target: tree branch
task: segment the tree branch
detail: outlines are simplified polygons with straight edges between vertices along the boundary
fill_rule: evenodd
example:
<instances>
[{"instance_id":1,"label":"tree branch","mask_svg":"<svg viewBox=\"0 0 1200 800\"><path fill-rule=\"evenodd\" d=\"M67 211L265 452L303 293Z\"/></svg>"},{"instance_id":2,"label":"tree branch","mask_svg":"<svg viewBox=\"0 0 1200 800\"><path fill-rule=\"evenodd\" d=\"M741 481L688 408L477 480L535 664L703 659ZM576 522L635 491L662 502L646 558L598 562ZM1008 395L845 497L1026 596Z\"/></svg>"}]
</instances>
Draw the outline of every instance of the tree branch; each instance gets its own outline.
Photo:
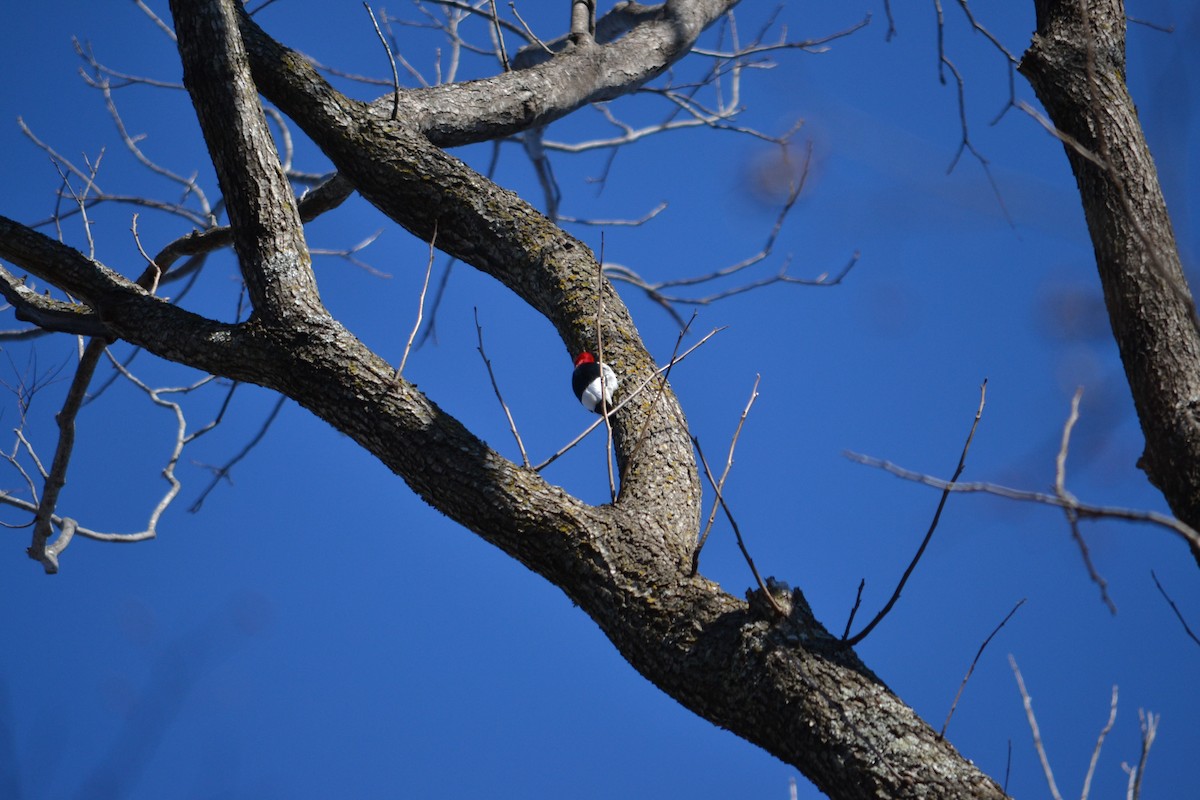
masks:
<instances>
[{"instance_id":1,"label":"tree branch","mask_svg":"<svg viewBox=\"0 0 1200 800\"><path fill-rule=\"evenodd\" d=\"M1110 319L1147 446L1138 464L1166 499L1175 515L1192 529L1200 528L1200 376L1200 342L1192 297L1184 273L1154 164L1125 81L1125 11L1121 0L1035 0L1038 30L1018 69L1027 77L1061 136L1082 200ZM1200 548L1193 546L1193 554L1200 565Z\"/></svg>"},{"instance_id":2,"label":"tree branch","mask_svg":"<svg viewBox=\"0 0 1200 800\"><path fill-rule=\"evenodd\" d=\"M228 209L235 251L256 313L274 320L323 313L295 199L281 163L252 79L238 24L241 5L228 0L172 0L171 4L184 74L184 84L192 98Z\"/></svg>"}]
</instances>

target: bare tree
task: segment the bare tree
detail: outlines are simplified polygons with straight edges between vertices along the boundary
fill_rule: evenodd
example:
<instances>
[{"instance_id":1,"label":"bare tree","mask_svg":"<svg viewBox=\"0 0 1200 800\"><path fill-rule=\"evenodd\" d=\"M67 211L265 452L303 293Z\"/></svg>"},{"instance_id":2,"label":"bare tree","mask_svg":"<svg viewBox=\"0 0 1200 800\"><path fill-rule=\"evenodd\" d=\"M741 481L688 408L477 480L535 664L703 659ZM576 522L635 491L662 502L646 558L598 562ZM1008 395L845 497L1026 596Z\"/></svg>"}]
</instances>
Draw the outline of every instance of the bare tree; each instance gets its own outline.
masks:
<instances>
[{"instance_id":1,"label":"bare tree","mask_svg":"<svg viewBox=\"0 0 1200 800\"><path fill-rule=\"evenodd\" d=\"M544 126L588 104L611 100L640 89L690 52L701 33L733 9L736 0L672 0L653 7L625 1L597 20L593 2L572 1L569 33L549 43L534 41L491 78L401 90L398 79L375 102L356 101L333 87L310 61L272 37L234 0L171 0L184 78L218 176L228 228L213 225L214 209L205 202L206 230L180 239L156 254L136 280L17 221L0 216L0 257L67 296L63 300L34 291L0 268L0 286L19 317L46 331L91 337L76 374L80 398L107 343L120 340L207 374L267 387L299 403L368 450L434 507L552 582L592 617L631 666L687 708L792 764L831 797L1003 797L1005 792L888 689L847 644L816 620L802 592L767 581L745 599L730 595L694 569L703 493L692 440L678 401L639 337L627 307L605 279L596 254L526 202L446 153L447 148L522 134L536 161ZM590 506L490 448L345 328L321 303L303 221L334 207L355 191L413 235L502 283L551 323L572 355L599 346L627 387L644 387L608 414L620 482L613 504ZM1147 440L1144 468L1185 524L1200 527L1200 433L1195 412L1200 353L1195 316L1154 172L1122 76L1124 11L1117 0L1037 2L1038 33L1022 65L1050 113L1077 175L1115 331ZM178 260L233 244L251 309L245 320L225 321L184 310L157 292ZM41 473L44 488L37 501L6 500L34 516L30 555L51 569L79 523L56 514L55 499L70 453L71 410L63 409L59 458ZM289 118L334 164L338 173L298 201L259 95ZM679 95L672 100L705 125L725 121ZM94 174L79 176L92 195L99 193Z\"/></svg>"}]
</instances>

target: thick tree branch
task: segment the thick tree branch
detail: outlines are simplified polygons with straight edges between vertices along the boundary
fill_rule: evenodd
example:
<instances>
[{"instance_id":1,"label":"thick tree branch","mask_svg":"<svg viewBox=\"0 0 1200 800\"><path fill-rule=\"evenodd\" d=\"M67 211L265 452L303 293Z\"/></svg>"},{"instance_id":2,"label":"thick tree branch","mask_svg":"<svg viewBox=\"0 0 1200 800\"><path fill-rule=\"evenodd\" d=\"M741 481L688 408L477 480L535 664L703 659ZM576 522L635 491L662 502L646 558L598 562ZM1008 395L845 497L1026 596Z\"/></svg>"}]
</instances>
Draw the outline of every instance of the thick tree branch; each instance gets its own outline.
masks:
<instances>
[{"instance_id":1,"label":"thick tree branch","mask_svg":"<svg viewBox=\"0 0 1200 800\"><path fill-rule=\"evenodd\" d=\"M235 377L234 373L245 373L245 363L255 360L256 355L242 348L248 343L240 335L242 328L210 320L180 308L148 293L144 288L75 250L0 214L0 257L83 301L94 312L109 338L120 338L143 347L165 358L186 364L207 372Z\"/></svg>"},{"instance_id":2,"label":"thick tree branch","mask_svg":"<svg viewBox=\"0 0 1200 800\"><path fill-rule=\"evenodd\" d=\"M1125 10L1120 0L1036 0L1037 32L1020 65L1059 132L1081 194L1109 316L1147 444L1139 465L1164 495L1175 515L1194 529L1200 528L1200 344L1191 292L1185 279L1157 173L1125 82Z\"/></svg>"},{"instance_id":3,"label":"thick tree branch","mask_svg":"<svg viewBox=\"0 0 1200 800\"><path fill-rule=\"evenodd\" d=\"M649 378L656 369L624 304L606 280L599 301L595 291L596 259L588 247L567 234L513 192L505 191L439 148L410 125L403 102L398 122L336 91L298 54L277 45L251 50L252 67L260 89L322 148L345 179L382 212L427 242L437 229L437 247L496 278L554 324L571 354L592 348L597 338L595 309L598 301L607 309L600 334L606 345L606 360L631 384ZM639 424L651 411L648 399L632 405L614 418L615 445L625 481L621 502L652 504L671 520L679 556L687 561L697 528L700 488L691 446L679 406L671 394L656 409L641 458L631 467L628 463ZM272 60L259 60L259 50L271 53ZM243 30L254 30L253 22L243 20ZM247 33L247 40L265 35Z\"/></svg>"},{"instance_id":4,"label":"thick tree branch","mask_svg":"<svg viewBox=\"0 0 1200 800\"><path fill-rule=\"evenodd\" d=\"M495 139L548 124L589 103L607 100L633 92L687 54L701 32L738 4L738 0L689 0L652 6L623 1L597 21L595 39L566 36L549 44L557 52L552 59L541 47L530 47L524 60L519 56L515 64L526 67L485 79L403 91L399 95L398 115L440 147L451 147ZM268 37L244 11L241 15L242 32L260 90L273 99L282 85L304 80L294 70L300 61L316 76L306 60ZM390 93L371 104L377 115L390 118L395 97Z\"/></svg>"},{"instance_id":5,"label":"thick tree branch","mask_svg":"<svg viewBox=\"0 0 1200 800\"><path fill-rule=\"evenodd\" d=\"M245 48L241 40L234 3L221 0L172 0L171 5L184 72L184 84L191 96L222 188L230 219L234 245L255 312L275 319L323 313L295 200L281 163L249 71Z\"/></svg>"}]
</instances>

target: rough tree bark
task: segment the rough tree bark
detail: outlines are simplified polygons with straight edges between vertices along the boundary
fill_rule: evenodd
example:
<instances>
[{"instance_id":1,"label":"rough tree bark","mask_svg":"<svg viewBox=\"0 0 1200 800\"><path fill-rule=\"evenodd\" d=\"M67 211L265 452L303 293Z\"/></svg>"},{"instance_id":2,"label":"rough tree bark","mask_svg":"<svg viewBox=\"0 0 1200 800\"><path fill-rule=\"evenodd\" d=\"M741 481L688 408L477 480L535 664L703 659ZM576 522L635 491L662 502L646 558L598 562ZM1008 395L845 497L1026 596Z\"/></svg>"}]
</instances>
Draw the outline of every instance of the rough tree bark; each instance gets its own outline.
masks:
<instances>
[{"instance_id":1,"label":"rough tree bark","mask_svg":"<svg viewBox=\"0 0 1200 800\"><path fill-rule=\"evenodd\" d=\"M1001 798L1002 789L942 739L815 619L799 590L776 598L787 614L778 614L761 597L735 598L691 569L702 496L686 420L668 387L656 401L649 391L614 415L613 428L623 483L613 505L589 506L498 454L404 379L327 312L318 295L297 206L267 128L259 92L302 128L340 170L332 194L356 191L400 225L455 257L494 277L550 320L573 355L603 337L605 357L634 386L656 369L622 301L606 282L601 288L605 313L596 331L598 265L592 252L517 196L488 181L442 149L542 126L590 102L630 92L686 54L701 31L737 3L714 0L672 0L656 7L624 2L596 23L596 39L580 27L556 44L557 55L487 80L387 95L368 105L334 91L304 59L263 32L234 0L171 0L184 76L228 205L233 243L254 309L248 321L230 325L181 310L115 271L8 218L0 218L0 256L81 300L77 307L24 291L15 277L0 268L0 284L21 317L53 330L123 339L161 356L207 372L268 387L294 399L374 454L429 503L555 584L594 619L631 665L680 703L792 764L832 798L924 797ZM1164 370L1148 358L1127 358L1135 391L1164 392ZM1167 450L1155 440L1147 459L1151 476L1168 485L1170 464L1200 464L1191 454ZM1113 314L1125 355L1124 330L1159 324L1143 315ZM1106 244L1102 256L1129 259L1141 240L1131 231L1119 246ZM1178 394L1157 395L1146 414L1167 407L1192 420ZM1091 171L1084 202L1110 173ZM1137 213L1143 188L1123 179ZM1147 257L1140 257L1141 276L1161 280ZM1164 339L1150 351L1177 350L1173 339ZM1049 31L1041 31L1034 53L1043 50ZM1130 267L1101 265L1101 271L1126 272ZM1088 166L1067 149L1077 170ZM1134 331L1131 353L1144 347ZM1119 61L1105 54L1104 70ZM1124 299L1136 311L1147 303Z\"/></svg>"},{"instance_id":2,"label":"rough tree bark","mask_svg":"<svg viewBox=\"0 0 1200 800\"><path fill-rule=\"evenodd\" d=\"M1139 466L1163 494L1175 515L1193 528L1200 528L1200 339L1195 306L1183 270L1157 172L1125 82L1125 9L1121 0L1037 0L1037 32L1020 65L1057 129L1064 135L1064 149L1075 175L1093 245L1108 313L1146 442ZM1193 555L1200 564L1200 549L1193 547Z\"/></svg>"}]
</instances>

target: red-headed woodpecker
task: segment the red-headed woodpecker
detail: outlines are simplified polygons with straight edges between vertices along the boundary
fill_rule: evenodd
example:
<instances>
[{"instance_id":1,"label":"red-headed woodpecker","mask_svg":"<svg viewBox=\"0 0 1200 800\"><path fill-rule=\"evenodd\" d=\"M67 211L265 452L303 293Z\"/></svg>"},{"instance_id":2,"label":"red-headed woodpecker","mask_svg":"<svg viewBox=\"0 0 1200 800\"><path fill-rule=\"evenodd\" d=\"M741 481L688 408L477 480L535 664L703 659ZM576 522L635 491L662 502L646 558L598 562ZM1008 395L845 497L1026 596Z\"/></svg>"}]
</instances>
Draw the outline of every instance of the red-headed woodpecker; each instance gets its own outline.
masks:
<instances>
[{"instance_id":1,"label":"red-headed woodpecker","mask_svg":"<svg viewBox=\"0 0 1200 800\"><path fill-rule=\"evenodd\" d=\"M606 364L599 363L590 352L584 351L574 361L575 368L572 377L572 388L577 398L587 410L596 413L603 413L601 402L602 394L605 406L611 406L614 391L618 388L619 382L613 370Z\"/></svg>"}]
</instances>

